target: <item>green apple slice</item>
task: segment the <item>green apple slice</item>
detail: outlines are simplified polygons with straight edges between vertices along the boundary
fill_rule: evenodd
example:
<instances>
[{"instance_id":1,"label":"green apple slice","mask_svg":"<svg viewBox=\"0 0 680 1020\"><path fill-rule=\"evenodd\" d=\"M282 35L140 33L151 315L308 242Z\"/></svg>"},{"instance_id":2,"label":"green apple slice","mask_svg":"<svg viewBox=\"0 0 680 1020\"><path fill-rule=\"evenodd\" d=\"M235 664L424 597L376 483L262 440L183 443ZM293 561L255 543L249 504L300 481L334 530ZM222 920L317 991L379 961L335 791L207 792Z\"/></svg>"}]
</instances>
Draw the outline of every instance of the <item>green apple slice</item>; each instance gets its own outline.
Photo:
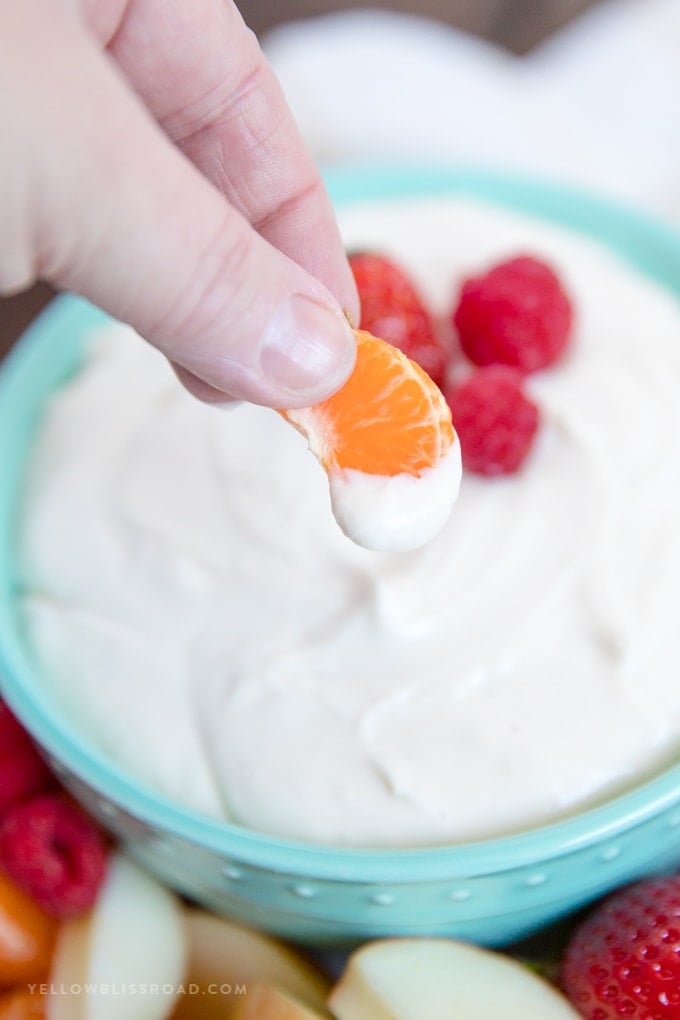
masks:
<instances>
[{"instance_id":1,"label":"green apple slice","mask_svg":"<svg viewBox=\"0 0 680 1020\"><path fill-rule=\"evenodd\" d=\"M91 913L85 918L65 923L60 930L52 966L46 1008L47 1020L121 1020L166 1020L174 1008L176 996L184 977L186 954L182 909L177 897L121 854L114 854L111 859L106 879Z\"/></svg>"},{"instance_id":2,"label":"green apple slice","mask_svg":"<svg viewBox=\"0 0 680 1020\"><path fill-rule=\"evenodd\" d=\"M271 986L257 985L249 985L245 998L241 1001L234 1014L234 1020L330 1020L330 1014L324 1010L323 1013L314 1010L286 992Z\"/></svg>"},{"instance_id":3,"label":"green apple slice","mask_svg":"<svg viewBox=\"0 0 680 1020\"><path fill-rule=\"evenodd\" d=\"M449 939L404 938L379 941L367 945L354 953L329 999L330 1011L340 1020L477 1020L579 1020L578 1015L558 991L517 962L503 955Z\"/></svg>"},{"instance_id":4,"label":"green apple slice","mask_svg":"<svg viewBox=\"0 0 680 1020\"><path fill-rule=\"evenodd\" d=\"M189 958L185 986L190 992L181 997L172 1020L195 1020L199 1006L201 1020L232 1020L253 985L269 985L288 993L313 1010L323 1010L329 989L329 981L302 956L275 939L199 909L187 909L184 915Z\"/></svg>"},{"instance_id":5,"label":"green apple slice","mask_svg":"<svg viewBox=\"0 0 680 1020\"><path fill-rule=\"evenodd\" d=\"M49 993L45 1001L46 1020L86 1020L86 1001L83 988L87 973L88 960L92 926L90 917L66 922L60 927L50 969L49 984Z\"/></svg>"}]
</instances>

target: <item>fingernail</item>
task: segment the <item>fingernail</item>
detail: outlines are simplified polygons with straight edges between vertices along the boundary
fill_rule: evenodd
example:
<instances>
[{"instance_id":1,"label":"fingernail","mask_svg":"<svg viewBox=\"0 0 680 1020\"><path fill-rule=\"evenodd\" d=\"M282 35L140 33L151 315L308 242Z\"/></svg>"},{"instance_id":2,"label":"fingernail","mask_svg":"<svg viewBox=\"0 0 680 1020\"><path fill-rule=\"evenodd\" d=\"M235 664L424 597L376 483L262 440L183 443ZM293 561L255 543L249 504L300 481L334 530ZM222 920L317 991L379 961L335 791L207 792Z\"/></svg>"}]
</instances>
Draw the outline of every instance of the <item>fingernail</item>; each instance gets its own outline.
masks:
<instances>
[{"instance_id":1,"label":"fingernail","mask_svg":"<svg viewBox=\"0 0 680 1020\"><path fill-rule=\"evenodd\" d=\"M341 386L351 372L356 354L356 342L350 326L343 315L303 295L294 295L280 306L265 332L260 351L260 366L269 383L282 390L282 396L292 396L302 407L306 402L313 403L328 396Z\"/></svg>"}]
</instances>

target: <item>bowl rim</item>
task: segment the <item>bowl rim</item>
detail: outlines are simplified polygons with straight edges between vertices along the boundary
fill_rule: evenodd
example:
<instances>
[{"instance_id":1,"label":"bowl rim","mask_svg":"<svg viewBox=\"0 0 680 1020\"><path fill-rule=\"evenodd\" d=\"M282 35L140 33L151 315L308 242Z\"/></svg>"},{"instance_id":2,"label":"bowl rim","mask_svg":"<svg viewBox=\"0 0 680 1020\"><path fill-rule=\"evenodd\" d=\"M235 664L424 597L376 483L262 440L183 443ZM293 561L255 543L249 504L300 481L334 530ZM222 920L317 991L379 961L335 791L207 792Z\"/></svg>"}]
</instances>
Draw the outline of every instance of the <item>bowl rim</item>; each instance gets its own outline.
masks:
<instances>
[{"instance_id":1,"label":"bowl rim","mask_svg":"<svg viewBox=\"0 0 680 1020\"><path fill-rule=\"evenodd\" d=\"M471 878L533 865L600 843L680 804L680 762L601 804L559 820L512 834L452 845L397 848L360 848L311 844L269 835L204 816L140 785L89 743L84 735L66 726L56 710L39 698L39 684L31 683L31 672L13 652L14 630L10 614L0 613L0 684L3 696L51 758L103 798L164 834L158 838L180 838L233 861L281 873L356 883L389 882L397 884ZM680 235L652 216L564 184L491 170L412 165L361 165L328 170L324 177L335 204L413 197L460 195L548 220L596 240L680 297L680 279L672 268L680 263ZM24 333L0 369L0 437L12 427L9 395L35 359L46 333L56 328L88 330L107 320L103 313L70 294L56 298ZM14 505L16 492L0 493L7 507ZM671 820L680 827L679 810Z\"/></svg>"}]
</instances>

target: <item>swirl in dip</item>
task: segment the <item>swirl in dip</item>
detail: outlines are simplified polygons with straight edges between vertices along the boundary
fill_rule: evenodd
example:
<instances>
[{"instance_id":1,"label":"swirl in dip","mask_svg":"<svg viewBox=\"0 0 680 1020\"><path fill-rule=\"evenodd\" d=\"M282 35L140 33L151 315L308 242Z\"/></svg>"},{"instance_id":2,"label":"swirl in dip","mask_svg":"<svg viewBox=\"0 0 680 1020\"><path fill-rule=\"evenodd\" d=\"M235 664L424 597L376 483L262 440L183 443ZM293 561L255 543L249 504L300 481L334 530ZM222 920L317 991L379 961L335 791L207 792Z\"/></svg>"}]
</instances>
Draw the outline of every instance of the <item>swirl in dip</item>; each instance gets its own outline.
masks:
<instances>
[{"instance_id":1,"label":"swirl in dip","mask_svg":"<svg viewBox=\"0 0 680 1020\"><path fill-rule=\"evenodd\" d=\"M445 312L461 279L517 252L536 254L556 267L574 301L578 318L573 342L562 362L525 382L544 415L536 446L521 473L502 479L464 478L457 505L440 537L416 552L389 554L361 550L344 537L331 517L327 481L300 437L273 412L247 405L225 410L202 406L183 391L162 358L119 325L97 337L82 372L52 399L37 437L27 489L22 537L22 605L26 632L47 688L93 742L143 783L194 809L266 832L317 842L362 846L426 845L492 836L553 820L605 798L658 769L677 753L680 734L677 607L680 603L680 305L677 299L592 242L556 227L466 200L438 198L350 205L339 212L347 245L392 253L410 269L435 309Z\"/></svg>"}]
</instances>

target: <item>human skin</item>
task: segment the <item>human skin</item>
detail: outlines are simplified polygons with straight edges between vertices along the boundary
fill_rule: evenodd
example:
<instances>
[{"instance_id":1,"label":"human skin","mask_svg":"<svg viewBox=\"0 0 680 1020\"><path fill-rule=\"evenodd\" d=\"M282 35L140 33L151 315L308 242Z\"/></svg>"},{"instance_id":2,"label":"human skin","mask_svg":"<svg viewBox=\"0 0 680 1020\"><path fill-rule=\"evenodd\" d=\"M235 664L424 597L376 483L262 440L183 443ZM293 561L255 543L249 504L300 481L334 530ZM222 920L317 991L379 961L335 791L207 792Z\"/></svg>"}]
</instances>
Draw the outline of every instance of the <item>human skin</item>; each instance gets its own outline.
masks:
<instances>
[{"instance_id":1,"label":"human skin","mask_svg":"<svg viewBox=\"0 0 680 1020\"><path fill-rule=\"evenodd\" d=\"M355 347L346 317L358 320L358 301L327 192L298 132L275 76L231 0L25 0L0 5L0 294L16 293L40 278L83 295L127 323L168 356L186 387L210 402L244 399L276 407L305 407L337 390L352 369Z\"/></svg>"}]
</instances>

